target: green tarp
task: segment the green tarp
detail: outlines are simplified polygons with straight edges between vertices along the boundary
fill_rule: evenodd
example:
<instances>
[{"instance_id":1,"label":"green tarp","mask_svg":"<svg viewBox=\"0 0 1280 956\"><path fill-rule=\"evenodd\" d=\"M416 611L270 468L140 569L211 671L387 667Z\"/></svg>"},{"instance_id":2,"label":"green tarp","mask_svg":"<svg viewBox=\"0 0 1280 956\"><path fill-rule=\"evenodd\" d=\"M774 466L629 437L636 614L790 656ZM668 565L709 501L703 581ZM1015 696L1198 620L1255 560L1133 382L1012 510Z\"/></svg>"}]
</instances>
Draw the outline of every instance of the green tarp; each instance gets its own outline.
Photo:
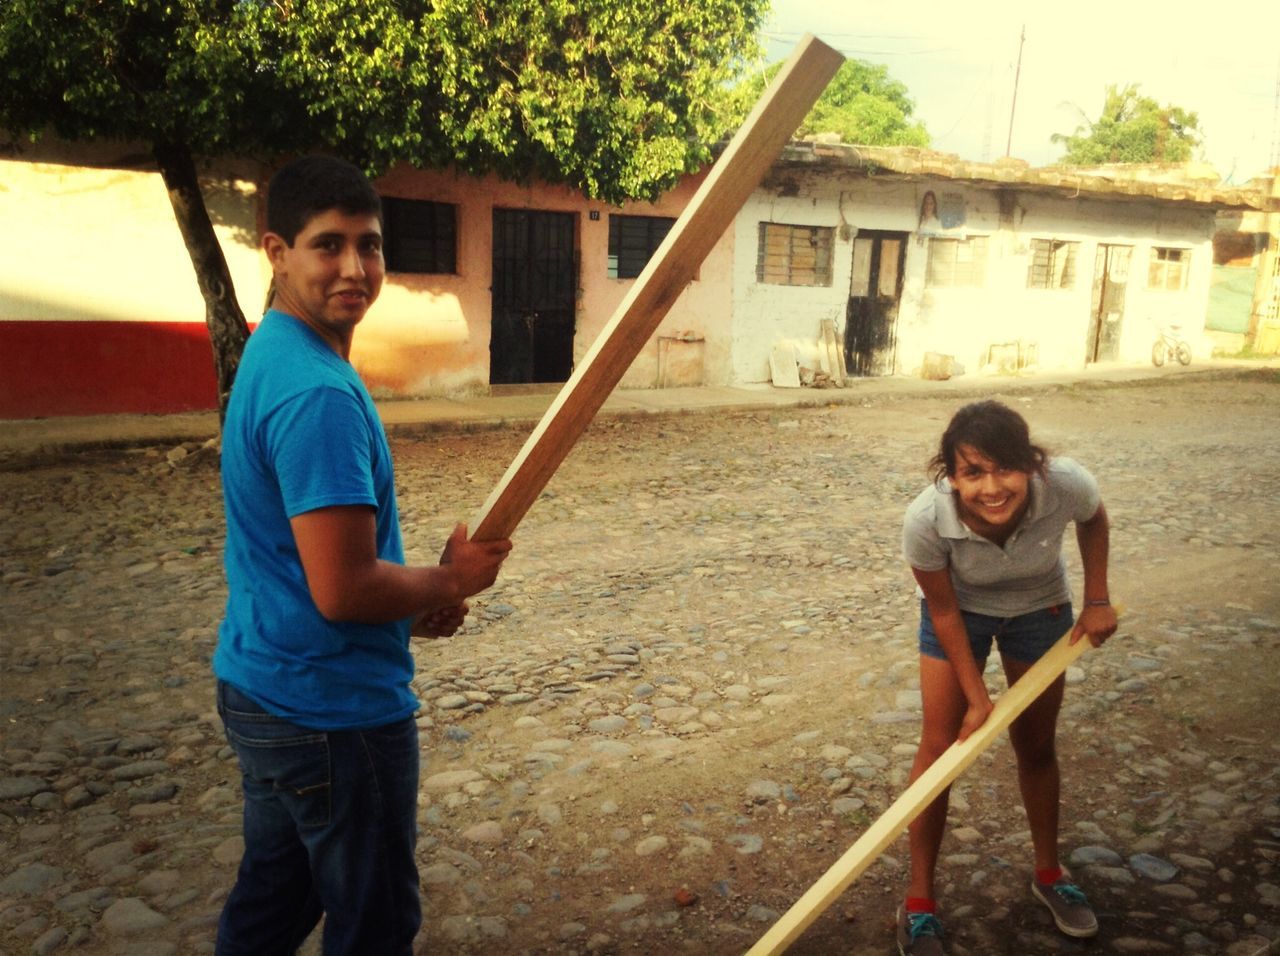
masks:
<instances>
[{"instance_id":1,"label":"green tarp","mask_svg":"<svg viewBox=\"0 0 1280 956\"><path fill-rule=\"evenodd\" d=\"M1257 272L1254 268L1214 265L1206 319L1206 329L1235 333L1244 333L1247 329Z\"/></svg>"}]
</instances>

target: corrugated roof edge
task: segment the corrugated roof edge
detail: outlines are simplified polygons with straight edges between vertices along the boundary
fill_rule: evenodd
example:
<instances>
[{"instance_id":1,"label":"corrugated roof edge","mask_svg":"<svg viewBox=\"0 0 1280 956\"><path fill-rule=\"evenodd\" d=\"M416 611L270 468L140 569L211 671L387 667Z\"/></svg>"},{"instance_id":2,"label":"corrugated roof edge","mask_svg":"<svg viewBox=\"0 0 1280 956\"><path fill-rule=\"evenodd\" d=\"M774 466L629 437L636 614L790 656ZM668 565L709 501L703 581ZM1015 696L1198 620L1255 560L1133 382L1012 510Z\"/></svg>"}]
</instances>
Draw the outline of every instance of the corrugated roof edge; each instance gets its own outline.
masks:
<instances>
[{"instance_id":1,"label":"corrugated roof edge","mask_svg":"<svg viewBox=\"0 0 1280 956\"><path fill-rule=\"evenodd\" d=\"M911 179L956 181L984 187L1016 186L1067 197L1112 198L1185 204L1218 209L1248 209L1280 213L1280 200L1268 196L1265 184L1254 187L1224 187L1218 182L1210 183L1200 176L1184 183L1137 178L1122 167L1092 167L1088 169L1062 166L1032 167L1024 160L1005 158L990 162L965 161L954 155L916 147L876 147L817 141L794 141L783 148L777 166L832 166L863 170L868 174L877 171Z\"/></svg>"}]
</instances>

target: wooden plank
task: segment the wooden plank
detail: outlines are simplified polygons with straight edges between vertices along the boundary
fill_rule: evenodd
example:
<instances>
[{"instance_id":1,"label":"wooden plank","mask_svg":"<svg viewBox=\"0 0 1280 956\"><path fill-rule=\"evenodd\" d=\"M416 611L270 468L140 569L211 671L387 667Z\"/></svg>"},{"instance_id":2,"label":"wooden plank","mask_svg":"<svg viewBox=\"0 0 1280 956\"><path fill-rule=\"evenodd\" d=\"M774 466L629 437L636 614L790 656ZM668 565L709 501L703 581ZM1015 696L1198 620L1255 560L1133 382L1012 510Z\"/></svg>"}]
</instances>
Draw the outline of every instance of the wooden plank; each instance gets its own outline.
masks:
<instances>
[{"instance_id":1,"label":"wooden plank","mask_svg":"<svg viewBox=\"0 0 1280 956\"><path fill-rule=\"evenodd\" d=\"M845 379L846 373L841 349L833 320L825 319L820 321L821 338L821 348L831 368L829 373L834 384L839 388L845 387Z\"/></svg>"},{"instance_id":2,"label":"wooden plank","mask_svg":"<svg viewBox=\"0 0 1280 956\"><path fill-rule=\"evenodd\" d=\"M835 384L836 371L833 364L833 357L827 337L827 326L831 324L829 320L820 320L817 344L818 371L825 375Z\"/></svg>"},{"instance_id":3,"label":"wooden plank","mask_svg":"<svg viewBox=\"0 0 1280 956\"><path fill-rule=\"evenodd\" d=\"M773 345L770 355L771 382L775 387L786 388L800 388L801 384L794 345L787 343Z\"/></svg>"},{"instance_id":4,"label":"wooden plank","mask_svg":"<svg viewBox=\"0 0 1280 956\"><path fill-rule=\"evenodd\" d=\"M805 929L904 832L911 821L976 760L983 751L1091 645L1086 637L1071 646L1069 631L1051 649L999 698L986 722L964 741L955 743L890 805L871 826L828 870L760 939L748 952L747 956L762 956L781 953L802 934Z\"/></svg>"},{"instance_id":5,"label":"wooden plank","mask_svg":"<svg viewBox=\"0 0 1280 956\"><path fill-rule=\"evenodd\" d=\"M551 405L471 523L475 541L509 537L637 355L753 191L844 60L843 55L806 34L741 127L601 333Z\"/></svg>"}]
</instances>

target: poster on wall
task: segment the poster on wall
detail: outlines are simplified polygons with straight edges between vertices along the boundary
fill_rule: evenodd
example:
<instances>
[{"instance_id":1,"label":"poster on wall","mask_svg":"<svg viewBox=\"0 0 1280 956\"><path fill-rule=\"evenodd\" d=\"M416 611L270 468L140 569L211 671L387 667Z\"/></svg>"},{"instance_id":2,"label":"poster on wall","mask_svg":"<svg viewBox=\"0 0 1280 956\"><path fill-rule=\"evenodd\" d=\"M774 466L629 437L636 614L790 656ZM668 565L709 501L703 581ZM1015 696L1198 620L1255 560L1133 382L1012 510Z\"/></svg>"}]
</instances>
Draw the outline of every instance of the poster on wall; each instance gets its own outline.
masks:
<instances>
[{"instance_id":1,"label":"poster on wall","mask_svg":"<svg viewBox=\"0 0 1280 956\"><path fill-rule=\"evenodd\" d=\"M943 235L949 231L963 228L966 221L966 212L963 194L956 192L942 192L940 196L933 190L928 190L922 195L920 204L917 233L920 238L937 235Z\"/></svg>"}]
</instances>

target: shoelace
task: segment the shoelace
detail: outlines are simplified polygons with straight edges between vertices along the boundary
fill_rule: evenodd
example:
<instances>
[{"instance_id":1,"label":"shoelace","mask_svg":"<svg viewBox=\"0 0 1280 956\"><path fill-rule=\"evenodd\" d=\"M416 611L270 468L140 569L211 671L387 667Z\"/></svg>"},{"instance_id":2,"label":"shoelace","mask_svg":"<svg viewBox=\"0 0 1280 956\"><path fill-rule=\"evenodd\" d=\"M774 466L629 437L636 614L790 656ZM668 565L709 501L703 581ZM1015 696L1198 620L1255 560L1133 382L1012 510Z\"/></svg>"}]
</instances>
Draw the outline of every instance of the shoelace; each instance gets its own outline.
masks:
<instances>
[{"instance_id":1,"label":"shoelace","mask_svg":"<svg viewBox=\"0 0 1280 956\"><path fill-rule=\"evenodd\" d=\"M909 935L913 941L918 938L927 936L932 937L942 937L942 926L938 919L931 913L907 913Z\"/></svg>"},{"instance_id":2,"label":"shoelace","mask_svg":"<svg viewBox=\"0 0 1280 956\"><path fill-rule=\"evenodd\" d=\"M1084 893L1076 886L1069 882L1061 881L1053 885L1053 891L1069 904L1074 905L1088 905L1087 899Z\"/></svg>"}]
</instances>

